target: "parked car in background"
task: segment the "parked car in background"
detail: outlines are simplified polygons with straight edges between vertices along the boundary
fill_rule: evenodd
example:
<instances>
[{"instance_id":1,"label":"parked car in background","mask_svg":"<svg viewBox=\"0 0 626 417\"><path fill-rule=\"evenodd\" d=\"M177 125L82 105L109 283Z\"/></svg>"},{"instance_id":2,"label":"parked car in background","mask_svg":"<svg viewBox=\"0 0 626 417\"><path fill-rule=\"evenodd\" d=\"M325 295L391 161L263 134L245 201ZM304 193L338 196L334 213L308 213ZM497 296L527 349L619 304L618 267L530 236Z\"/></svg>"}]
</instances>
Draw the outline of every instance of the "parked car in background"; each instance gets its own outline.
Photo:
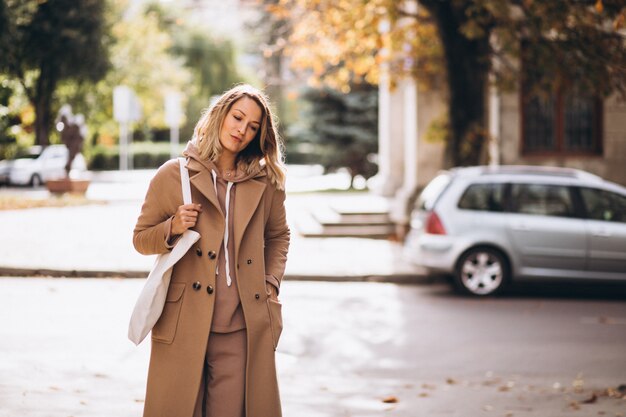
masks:
<instances>
[{"instance_id":1,"label":"parked car in background","mask_svg":"<svg viewBox=\"0 0 626 417\"><path fill-rule=\"evenodd\" d=\"M10 172L16 160L21 159L34 159L38 157L41 153L41 146L32 146L28 148L19 152L18 153L15 158L11 159L0 160L0 185L8 185L10 178Z\"/></svg>"},{"instance_id":2,"label":"parked car in background","mask_svg":"<svg viewBox=\"0 0 626 417\"><path fill-rule=\"evenodd\" d=\"M30 153L28 156L16 159L12 161L6 161L9 166L8 171L8 183L15 185L30 185L36 187L43 184L50 179L63 178L65 175L65 167L69 152L65 145L50 145L44 148L37 146L30 148ZM83 156L79 153L72 163L71 174L76 174L86 171L86 163Z\"/></svg>"},{"instance_id":3,"label":"parked car in background","mask_svg":"<svg viewBox=\"0 0 626 417\"><path fill-rule=\"evenodd\" d=\"M626 280L626 188L589 173L575 169L532 166L501 166L459 168L442 172L427 185L417 200L405 246L405 254L413 262L430 270L452 275L457 288L466 293L479 296L495 294L501 291L513 280L567 279L592 280Z\"/></svg>"}]
</instances>

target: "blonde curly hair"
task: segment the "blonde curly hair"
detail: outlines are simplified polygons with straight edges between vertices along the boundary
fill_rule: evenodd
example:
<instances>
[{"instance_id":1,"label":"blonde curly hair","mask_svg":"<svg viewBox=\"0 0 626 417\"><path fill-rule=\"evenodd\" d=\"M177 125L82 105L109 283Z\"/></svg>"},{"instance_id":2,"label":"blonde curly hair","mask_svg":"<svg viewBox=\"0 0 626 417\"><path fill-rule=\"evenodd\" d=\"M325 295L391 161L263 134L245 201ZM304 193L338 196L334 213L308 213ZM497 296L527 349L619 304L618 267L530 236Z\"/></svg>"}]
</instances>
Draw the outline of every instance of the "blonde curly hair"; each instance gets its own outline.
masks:
<instances>
[{"instance_id":1,"label":"blonde curly hair","mask_svg":"<svg viewBox=\"0 0 626 417\"><path fill-rule=\"evenodd\" d=\"M220 131L225 118L234 103L243 97L247 97L255 101L259 106L262 112L261 119L261 125L254 138L237 156L237 167L247 173L251 173L265 166L267 174L271 182L279 189L284 190L286 176L284 160L284 146L276 128L277 124L269 106L269 100L263 92L247 84L240 84L223 93L209 108L205 110L195 127L192 141L198 149L201 157L208 160L217 161L222 151L222 146L219 140Z\"/></svg>"}]
</instances>

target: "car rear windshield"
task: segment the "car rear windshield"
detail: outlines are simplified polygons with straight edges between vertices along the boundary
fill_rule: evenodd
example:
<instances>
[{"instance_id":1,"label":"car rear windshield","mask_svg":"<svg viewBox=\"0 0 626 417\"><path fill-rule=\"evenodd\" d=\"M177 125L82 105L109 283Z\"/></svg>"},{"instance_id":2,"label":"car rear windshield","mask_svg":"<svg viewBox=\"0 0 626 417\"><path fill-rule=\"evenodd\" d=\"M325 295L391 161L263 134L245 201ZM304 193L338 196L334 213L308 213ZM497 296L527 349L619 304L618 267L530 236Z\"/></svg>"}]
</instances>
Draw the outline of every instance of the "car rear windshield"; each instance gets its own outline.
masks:
<instances>
[{"instance_id":1,"label":"car rear windshield","mask_svg":"<svg viewBox=\"0 0 626 417\"><path fill-rule=\"evenodd\" d=\"M470 185L465 191L459 201L458 206L461 209L497 212L504 212L503 197L505 185L501 183L480 183Z\"/></svg>"},{"instance_id":2,"label":"car rear windshield","mask_svg":"<svg viewBox=\"0 0 626 417\"><path fill-rule=\"evenodd\" d=\"M443 173L431 180L421 193L416 203L416 209L428 211L433 209L435 203L452 179L450 173Z\"/></svg>"}]
</instances>

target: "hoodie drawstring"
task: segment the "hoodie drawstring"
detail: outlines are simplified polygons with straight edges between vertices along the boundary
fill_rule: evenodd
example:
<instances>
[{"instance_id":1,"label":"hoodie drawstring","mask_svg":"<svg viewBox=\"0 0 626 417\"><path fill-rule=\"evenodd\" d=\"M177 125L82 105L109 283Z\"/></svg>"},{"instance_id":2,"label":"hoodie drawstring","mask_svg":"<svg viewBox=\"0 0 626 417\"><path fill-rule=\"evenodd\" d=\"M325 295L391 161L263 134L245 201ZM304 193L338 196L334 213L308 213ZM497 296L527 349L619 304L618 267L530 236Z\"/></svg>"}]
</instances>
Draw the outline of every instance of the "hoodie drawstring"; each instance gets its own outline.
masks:
<instances>
[{"instance_id":1,"label":"hoodie drawstring","mask_svg":"<svg viewBox=\"0 0 626 417\"><path fill-rule=\"evenodd\" d=\"M225 200L225 221L224 240L223 244L224 246L224 251L226 267L226 278L227 286L231 287L232 279L230 273L230 267L228 246L229 238L229 223L230 201L230 197L231 189L234 184L233 182L228 181L227 186ZM217 196L217 174L214 169L210 172L212 173L214 189ZM216 272L219 274L218 268L216 268Z\"/></svg>"}]
</instances>

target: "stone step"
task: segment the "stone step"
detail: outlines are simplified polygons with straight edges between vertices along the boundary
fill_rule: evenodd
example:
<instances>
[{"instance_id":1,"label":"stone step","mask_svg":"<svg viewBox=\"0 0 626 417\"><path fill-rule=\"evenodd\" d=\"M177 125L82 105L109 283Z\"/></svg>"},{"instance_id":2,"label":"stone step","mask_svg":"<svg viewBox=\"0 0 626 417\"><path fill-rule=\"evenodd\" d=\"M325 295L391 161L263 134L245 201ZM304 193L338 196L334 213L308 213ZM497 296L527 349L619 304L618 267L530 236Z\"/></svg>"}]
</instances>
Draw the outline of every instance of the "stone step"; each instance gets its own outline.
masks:
<instances>
[{"instance_id":1,"label":"stone step","mask_svg":"<svg viewBox=\"0 0 626 417\"><path fill-rule=\"evenodd\" d=\"M387 212L382 213L339 213L339 222L346 224L390 224L391 221Z\"/></svg>"},{"instance_id":2,"label":"stone step","mask_svg":"<svg viewBox=\"0 0 626 417\"><path fill-rule=\"evenodd\" d=\"M395 226L390 222L386 213L339 213L328 206L317 206L313 209L301 214L296 223L299 233L306 237L358 237L380 239L385 239L393 237L395 233Z\"/></svg>"}]
</instances>

